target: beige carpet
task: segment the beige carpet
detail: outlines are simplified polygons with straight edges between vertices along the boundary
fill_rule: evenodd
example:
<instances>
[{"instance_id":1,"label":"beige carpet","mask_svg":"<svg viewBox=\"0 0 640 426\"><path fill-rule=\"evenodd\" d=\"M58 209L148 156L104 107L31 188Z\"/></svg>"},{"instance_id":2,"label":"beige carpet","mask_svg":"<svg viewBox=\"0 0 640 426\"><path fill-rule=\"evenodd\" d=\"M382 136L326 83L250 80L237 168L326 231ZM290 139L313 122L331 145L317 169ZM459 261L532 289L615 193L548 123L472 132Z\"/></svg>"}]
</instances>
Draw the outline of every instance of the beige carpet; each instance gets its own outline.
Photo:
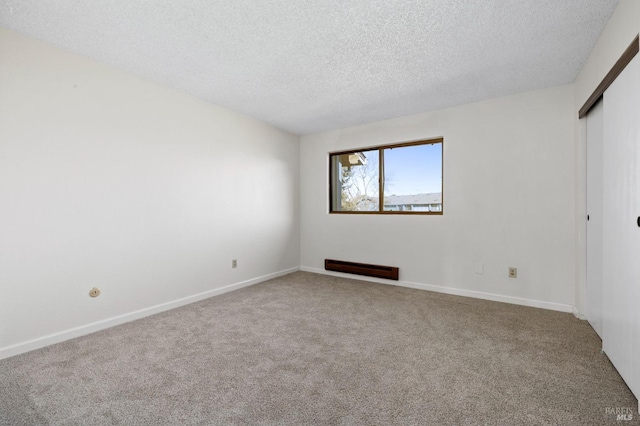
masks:
<instances>
[{"instance_id":1,"label":"beige carpet","mask_svg":"<svg viewBox=\"0 0 640 426\"><path fill-rule=\"evenodd\" d=\"M297 424L437 425L446 424L514 425L549 424L570 425L637 424L637 402L600 349L600 341L588 324L568 314L299 272L268 282L29 353L0 361L0 425L40 425ZM631 409L634 421L616 421L615 409Z\"/></svg>"}]
</instances>

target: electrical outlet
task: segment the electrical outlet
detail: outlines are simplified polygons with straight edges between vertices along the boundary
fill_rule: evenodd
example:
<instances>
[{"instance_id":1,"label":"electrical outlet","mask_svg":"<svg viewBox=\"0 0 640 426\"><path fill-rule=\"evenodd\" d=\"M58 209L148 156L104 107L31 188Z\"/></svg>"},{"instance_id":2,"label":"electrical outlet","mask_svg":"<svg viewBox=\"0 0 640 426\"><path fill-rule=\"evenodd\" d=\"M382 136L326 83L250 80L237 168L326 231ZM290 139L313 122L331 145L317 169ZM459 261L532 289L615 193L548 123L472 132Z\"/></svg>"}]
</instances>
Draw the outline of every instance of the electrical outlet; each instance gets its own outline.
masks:
<instances>
[{"instance_id":1,"label":"electrical outlet","mask_svg":"<svg viewBox=\"0 0 640 426\"><path fill-rule=\"evenodd\" d=\"M237 268L237 259L233 259L232 262L232 268Z\"/></svg>"},{"instance_id":2,"label":"electrical outlet","mask_svg":"<svg viewBox=\"0 0 640 426\"><path fill-rule=\"evenodd\" d=\"M98 297L100 294L100 289L99 289L95 287L91 289L89 293L89 296L93 298Z\"/></svg>"},{"instance_id":3,"label":"electrical outlet","mask_svg":"<svg viewBox=\"0 0 640 426\"><path fill-rule=\"evenodd\" d=\"M509 277L512 278L517 278L517 268L515 267L509 267L508 274Z\"/></svg>"}]
</instances>

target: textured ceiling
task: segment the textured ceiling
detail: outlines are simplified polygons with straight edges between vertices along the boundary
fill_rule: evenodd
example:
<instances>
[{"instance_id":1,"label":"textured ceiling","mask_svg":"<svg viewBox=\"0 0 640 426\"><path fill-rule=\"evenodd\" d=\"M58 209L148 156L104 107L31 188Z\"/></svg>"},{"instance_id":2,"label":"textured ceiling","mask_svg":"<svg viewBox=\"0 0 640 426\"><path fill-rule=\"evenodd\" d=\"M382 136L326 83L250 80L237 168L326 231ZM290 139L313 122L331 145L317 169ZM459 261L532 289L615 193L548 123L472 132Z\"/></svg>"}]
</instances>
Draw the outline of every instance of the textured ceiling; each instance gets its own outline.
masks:
<instances>
[{"instance_id":1,"label":"textured ceiling","mask_svg":"<svg viewBox=\"0 0 640 426\"><path fill-rule=\"evenodd\" d=\"M572 82L588 55L619 0L203 0L114 0L101 2L73 0L0 0L0 25L166 85L299 134L338 128Z\"/></svg>"}]
</instances>

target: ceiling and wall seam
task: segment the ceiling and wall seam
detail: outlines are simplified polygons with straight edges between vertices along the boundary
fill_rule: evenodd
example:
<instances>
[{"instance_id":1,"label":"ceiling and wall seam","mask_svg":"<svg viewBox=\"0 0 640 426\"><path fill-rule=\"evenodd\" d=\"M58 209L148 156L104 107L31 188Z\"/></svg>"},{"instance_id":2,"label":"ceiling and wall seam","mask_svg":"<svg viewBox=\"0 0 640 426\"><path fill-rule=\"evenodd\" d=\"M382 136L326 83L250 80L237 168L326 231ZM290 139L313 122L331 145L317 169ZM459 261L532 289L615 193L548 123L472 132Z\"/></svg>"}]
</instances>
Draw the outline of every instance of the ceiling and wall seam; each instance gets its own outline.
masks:
<instances>
[{"instance_id":1,"label":"ceiling and wall seam","mask_svg":"<svg viewBox=\"0 0 640 426\"><path fill-rule=\"evenodd\" d=\"M61 0L52 3L35 0L4 0L0 6L0 25L75 53L96 60L247 115L296 134L307 134L424 112L573 82L619 0L539 0L532 2L497 0L470 2L465 0L381 1L359 0L346 3L324 0L296 2L233 0L164 3L116 1L101 3Z\"/></svg>"}]
</instances>

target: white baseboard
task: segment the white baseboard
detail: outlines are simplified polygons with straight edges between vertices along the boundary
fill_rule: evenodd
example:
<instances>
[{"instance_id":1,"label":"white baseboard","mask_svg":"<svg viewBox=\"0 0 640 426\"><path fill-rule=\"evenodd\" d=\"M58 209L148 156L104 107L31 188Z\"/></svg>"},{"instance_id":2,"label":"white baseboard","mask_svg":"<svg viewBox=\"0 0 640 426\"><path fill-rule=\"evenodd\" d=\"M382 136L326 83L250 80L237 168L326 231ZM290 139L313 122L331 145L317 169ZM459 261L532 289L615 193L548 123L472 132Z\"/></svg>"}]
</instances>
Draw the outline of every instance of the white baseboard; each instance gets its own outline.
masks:
<instances>
[{"instance_id":1,"label":"white baseboard","mask_svg":"<svg viewBox=\"0 0 640 426\"><path fill-rule=\"evenodd\" d=\"M398 286L424 290L454 295L506 303L570 313L574 312L575 308L570 305L516 297L462 289L433 285L403 281L397 281L340 273L317 268L307 267L304 266L299 269L302 271L335 276Z\"/></svg>"},{"instance_id":2,"label":"white baseboard","mask_svg":"<svg viewBox=\"0 0 640 426\"><path fill-rule=\"evenodd\" d=\"M299 267L296 267L255 278L241 282L214 289L194 295L157 305L85 325L77 327L6 347L0 349L0 360L74 338L82 336L125 323L196 302L209 298L256 284L274 278L298 271Z\"/></svg>"},{"instance_id":3,"label":"white baseboard","mask_svg":"<svg viewBox=\"0 0 640 426\"><path fill-rule=\"evenodd\" d=\"M572 306L572 312L575 317L581 320L586 320L586 317L574 306Z\"/></svg>"}]
</instances>

